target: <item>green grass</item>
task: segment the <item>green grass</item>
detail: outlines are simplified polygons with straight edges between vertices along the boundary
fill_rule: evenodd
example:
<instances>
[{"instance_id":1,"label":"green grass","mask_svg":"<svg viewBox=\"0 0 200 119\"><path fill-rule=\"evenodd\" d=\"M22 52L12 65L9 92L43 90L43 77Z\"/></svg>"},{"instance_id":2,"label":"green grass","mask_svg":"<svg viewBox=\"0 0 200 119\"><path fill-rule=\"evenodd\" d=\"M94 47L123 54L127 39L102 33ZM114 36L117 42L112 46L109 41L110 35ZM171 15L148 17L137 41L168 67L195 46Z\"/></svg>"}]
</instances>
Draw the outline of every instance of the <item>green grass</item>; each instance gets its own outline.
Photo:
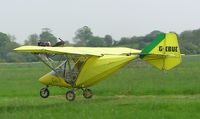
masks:
<instances>
[{"instance_id":1,"label":"green grass","mask_svg":"<svg viewBox=\"0 0 200 119\"><path fill-rule=\"evenodd\" d=\"M124 118L147 119L195 119L200 119L200 79L199 75L200 71L200 57L183 57L183 63L177 67L177 68L167 72L163 72L153 68L151 66L140 61L133 62L104 81L91 88L93 90L94 96L90 101L83 98L80 91L77 92L77 99L73 102L66 101L65 96L66 88L50 87L50 97L47 99L43 99L39 97L39 91L43 86L36 80L41 76L50 71L43 63L36 63L24 64L20 63L16 64L0 64L0 119L21 119L25 118L32 119L44 119L46 118L51 119L70 118L81 119L79 118L88 119Z\"/></svg>"}]
</instances>

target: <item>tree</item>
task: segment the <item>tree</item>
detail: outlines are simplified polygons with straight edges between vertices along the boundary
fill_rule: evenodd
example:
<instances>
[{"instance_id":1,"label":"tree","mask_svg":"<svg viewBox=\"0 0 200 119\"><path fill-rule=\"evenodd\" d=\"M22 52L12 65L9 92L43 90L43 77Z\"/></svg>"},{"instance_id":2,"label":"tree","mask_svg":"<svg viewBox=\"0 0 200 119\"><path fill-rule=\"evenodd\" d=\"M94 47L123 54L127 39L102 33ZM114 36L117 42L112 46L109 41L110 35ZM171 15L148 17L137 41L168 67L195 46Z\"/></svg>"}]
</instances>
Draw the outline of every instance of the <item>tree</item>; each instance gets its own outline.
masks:
<instances>
[{"instance_id":1,"label":"tree","mask_svg":"<svg viewBox=\"0 0 200 119\"><path fill-rule=\"evenodd\" d=\"M0 59L6 59L6 56L10 48L8 47L7 47L10 42L11 42L7 34L0 32Z\"/></svg>"},{"instance_id":2,"label":"tree","mask_svg":"<svg viewBox=\"0 0 200 119\"><path fill-rule=\"evenodd\" d=\"M7 55L6 63L7 62L21 62L25 61L21 54L13 52L9 52Z\"/></svg>"},{"instance_id":3,"label":"tree","mask_svg":"<svg viewBox=\"0 0 200 119\"><path fill-rule=\"evenodd\" d=\"M27 41L26 39L24 44L27 45L37 45L37 44L39 40L39 36L36 34L32 34L28 36L28 40Z\"/></svg>"},{"instance_id":4,"label":"tree","mask_svg":"<svg viewBox=\"0 0 200 119\"><path fill-rule=\"evenodd\" d=\"M147 43L151 43L157 36L158 35L162 33L163 32L157 31L159 30L155 30L149 33L150 34L145 35L143 41Z\"/></svg>"},{"instance_id":5,"label":"tree","mask_svg":"<svg viewBox=\"0 0 200 119\"><path fill-rule=\"evenodd\" d=\"M16 38L14 35L7 34L7 36L8 36L10 41L13 42L15 42Z\"/></svg>"},{"instance_id":6,"label":"tree","mask_svg":"<svg viewBox=\"0 0 200 119\"><path fill-rule=\"evenodd\" d=\"M85 26L79 29L75 32L75 37L73 39L76 44L76 46L86 46L89 41L93 36L93 33L92 33L90 28L87 26Z\"/></svg>"},{"instance_id":7,"label":"tree","mask_svg":"<svg viewBox=\"0 0 200 119\"><path fill-rule=\"evenodd\" d=\"M70 46L71 45L70 42L66 40L67 41L63 41L65 42L65 46Z\"/></svg>"},{"instance_id":8,"label":"tree","mask_svg":"<svg viewBox=\"0 0 200 119\"><path fill-rule=\"evenodd\" d=\"M53 46L56 42L57 44L57 38L50 32L52 32L51 29L47 28L43 28L42 31L43 32L39 35L40 41L45 42L51 42L51 43Z\"/></svg>"},{"instance_id":9,"label":"tree","mask_svg":"<svg viewBox=\"0 0 200 119\"><path fill-rule=\"evenodd\" d=\"M104 39L105 45L106 46L110 47L111 45L112 47L113 40L111 35L105 35Z\"/></svg>"},{"instance_id":10,"label":"tree","mask_svg":"<svg viewBox=\"0 0 200 119\"><path fill-rule=\"evenodd\" d=\"M5 34L5 33L0 32L0 61L3 62L1 61L5 61L7 62L11 57L11 55L14 60L16 56L17 58L16 53L14 57L14 54L13 49L19 46L19 44L15 42L15 36Z\"/></svg>"},{"instance_id":11,"label":"tree","mask_svg":"<svg viewBox=\"0 0 200 119\"><path fill-rule=\"evenodd\" d=\"M87 46L92 47L103 47L104 45L104 43L103 38L97 36L93 36L92 38L91 36L91 40L90 38L87 44Z\"/></svg>"},{"instance_id":12,"label":"tree","mask_svg":"<svg viewBox=\"0 0 200 119\"><path fill-rule=\"evenodd\" d=\"M0 47L6 46L4 45L8 43L11 42L7 34L0 32Z\"/></svg>"},{"instance_id":13,"label":"tree","mask_svg":"<svg viewBox=\"0 0 200 119\"><path fill-rule=\"evenodd\" d=\"M200 54L200 48L199 50L200 44L200 29L196 29L198 30L188 30L183 32L178 36L180 36L179 39L180 44L181 48L181 52L185 54Z\"/></svg>"},{"instance_id":14,"label":"tree","mask_svg":"<svg viewBox=\"0 0 200 119\"><path fill-rule=\"evenodd\" d=\"M118 45L121 45L130 44L131 39L127 37L122 37L119 42Z\"/></svg>"}]
</instances>

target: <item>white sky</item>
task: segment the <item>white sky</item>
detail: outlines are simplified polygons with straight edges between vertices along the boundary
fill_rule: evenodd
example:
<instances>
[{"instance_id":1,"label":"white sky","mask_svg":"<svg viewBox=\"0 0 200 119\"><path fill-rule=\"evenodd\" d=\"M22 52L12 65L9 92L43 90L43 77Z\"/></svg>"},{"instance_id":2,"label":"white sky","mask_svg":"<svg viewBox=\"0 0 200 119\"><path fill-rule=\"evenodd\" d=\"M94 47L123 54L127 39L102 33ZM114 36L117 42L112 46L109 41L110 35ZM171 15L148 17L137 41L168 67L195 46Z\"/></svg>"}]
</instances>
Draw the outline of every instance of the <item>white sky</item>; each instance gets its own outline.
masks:
<instances>
[{"instance_id":1,"label":"white sky","mask_svg":"<svg viewBox=\"0 0 200 119\"><path fill-rule=\"evenodd\" d=\"M103 36L106 34L112 35L114 39L118 40L122 37L130 37L134 35L144 35L154 30L158 30L166 32L173 31L180 33L180 31L200 28L200 0L0 0L0 32L8 33L16 36L17 42L22 43L30 34L35 33L40 33L42 28L46 28L47 27L53 30L53 34L57 37L61 37L62 39L71 41L74 36L74 32L79 28L84 26L88 26L91 28L94 35Z\"/></svg>"}]
</instances>

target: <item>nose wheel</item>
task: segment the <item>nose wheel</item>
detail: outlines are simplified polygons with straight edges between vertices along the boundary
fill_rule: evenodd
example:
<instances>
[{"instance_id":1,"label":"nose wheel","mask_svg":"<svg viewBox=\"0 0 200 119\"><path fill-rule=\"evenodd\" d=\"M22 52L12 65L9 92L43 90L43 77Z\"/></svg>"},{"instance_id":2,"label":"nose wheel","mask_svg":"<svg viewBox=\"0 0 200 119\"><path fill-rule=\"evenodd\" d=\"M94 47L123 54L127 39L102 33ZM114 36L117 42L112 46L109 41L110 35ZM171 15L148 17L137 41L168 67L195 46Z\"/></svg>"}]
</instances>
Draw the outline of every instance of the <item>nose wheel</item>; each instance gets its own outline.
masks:
<instances>
[{"instance_id":1,"label":"nose wheel","mask_svg":"<svg viewBox=\"0 0 200 119\"><path fill-rule=\"evenodd\" d=\"M84 89L83 92L83 94L84 98L88 99L92 98L93 94L92 95L92 90L88 89Z\"/></svg>"},{"instance_id":2,"label":"nose wheel","mask_svg":"<svg viewBox=\"0 0 200 119\"><path fill-rule=\"evenodd\" d=\"M49 91L47 87L43 88L40 90L40 96L43 98L48 98L49 94Z\"/></svg>"}]
</instances>

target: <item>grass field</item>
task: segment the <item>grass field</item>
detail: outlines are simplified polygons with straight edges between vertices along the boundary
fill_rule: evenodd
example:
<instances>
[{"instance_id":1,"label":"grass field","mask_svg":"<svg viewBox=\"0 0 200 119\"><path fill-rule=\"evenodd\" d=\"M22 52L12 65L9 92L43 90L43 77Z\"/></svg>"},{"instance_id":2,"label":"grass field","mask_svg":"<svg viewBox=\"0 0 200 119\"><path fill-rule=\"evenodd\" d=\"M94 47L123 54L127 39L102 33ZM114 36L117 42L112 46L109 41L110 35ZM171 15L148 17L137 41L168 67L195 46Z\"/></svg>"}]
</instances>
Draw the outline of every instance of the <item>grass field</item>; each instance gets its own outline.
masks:
<instances>
[{"instance_id":1,"label":"grass field","mask_svg":"<svg viewBox=\"0 0 200 119\"><path fill-rule=\"evenodd\" d=\"M199 75L200 71L200 57L185 57L183 59L183 63L175 69L167 72L163 72L153 68L140 61L133 62L106 80L91 88L93 91L94 95L93 99L87 100L82 97L81 91L77 92L77 99L73 102L66 101L65 96L66 88L50 87L50 97L47 99L40 98L39 91L43 86L36 80L50 70L46 66L41 63L36 63L24 64L20 63L16 64L0 64L0 119L56 119L64 118L87 119L105 119L110 118L129 119L127 118L136 119L200 119L200 79Z\"/></svg>"}]
</instances>

